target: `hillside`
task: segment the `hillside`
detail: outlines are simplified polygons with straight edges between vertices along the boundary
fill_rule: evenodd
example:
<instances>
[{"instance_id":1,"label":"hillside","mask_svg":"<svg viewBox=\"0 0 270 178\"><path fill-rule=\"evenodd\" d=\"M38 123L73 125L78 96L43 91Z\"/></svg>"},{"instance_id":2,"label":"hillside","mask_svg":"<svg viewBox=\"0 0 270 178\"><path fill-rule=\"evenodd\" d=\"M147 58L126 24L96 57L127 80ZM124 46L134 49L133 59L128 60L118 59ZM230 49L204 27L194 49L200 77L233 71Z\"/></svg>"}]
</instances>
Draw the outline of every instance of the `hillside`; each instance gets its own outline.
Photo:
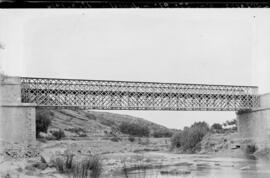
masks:
<instances>
[{"instance_id":1,"label":"hillside","mask_svg":"<svg viewBox=\"0 0 270 178\"><path fill-rule=\"evenodd\" d=\"M79 110L57 109L38 109L36 114L49 115L52 121L52 124L49 130L56 129L60 129L64 130L66 135L71 137L82 136L86 136L90 137L97 136L124 136L118 129L120 124L124 122L132 123L136 123L140 125L147 126L150 130L151 135L156 132L170 132L171 130L165 127L155 123L145 120L145 119L127 115L118 114L106 112L99 112L95 111Z\"/></svg>"}]
</instances>

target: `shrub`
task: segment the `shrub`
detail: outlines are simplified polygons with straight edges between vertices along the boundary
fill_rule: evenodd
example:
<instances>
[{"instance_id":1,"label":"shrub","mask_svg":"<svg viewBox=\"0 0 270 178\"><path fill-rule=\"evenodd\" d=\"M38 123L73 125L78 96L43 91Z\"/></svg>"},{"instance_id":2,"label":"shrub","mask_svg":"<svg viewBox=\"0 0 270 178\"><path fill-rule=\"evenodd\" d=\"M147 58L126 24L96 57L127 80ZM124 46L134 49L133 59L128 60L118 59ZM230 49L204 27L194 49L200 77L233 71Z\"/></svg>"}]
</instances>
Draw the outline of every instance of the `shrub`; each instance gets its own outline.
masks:
<instances>
[{"instance_id":1,"label":"shrub","mask_svg":"<svg viewBox=\"0 0 270 178\"><path fill-rule=\"evenodd\" d=\"M120 141L121 139L117 137L114 137L110 139L111 141L116 142Z\"/></svg>"},{"instance_id":2,"label":"shrub","mask_svg":"<svg viewBox=\"0 0 270 178\"><path fill-rule=\"evenodd\" d=\"M172 138L171 139L172 148L179 148L183 150L185 152L195 152L195 151L200 149L200 143L203 138L208 131L209 131L209 127L207 123L203 122L195 122L190 128L186 127L185 126L184 130L174 134Z\"/></svg>"},{"instance_id":3,"label":"shrub","mask_svg":"<svg viewBox=\"0 0 270 178\"><path fill-rule=\"evenodd\" d=\"M70 132L75 133L80 137L86 137L87 136L86 131L82 128L65 128L67 129L63 129Z\"/></svg>"},{"instance_id":4,"label":"shrub","mask_svg":"<svg viewBox=\"0 0 270 178\"><path fill-rule=\"evenodd\" d=\"M90 177L97 178L101 175L102 169L102 165L99 157L97 156L94 156L87 158L76 164L75 163L72 169L72 174L74 178L86 178Z\"/></svg>"},{"instance_id":5,"label":"shrub","mask_svg":"<svg viewBox=\"0 0 270 178\"><path fill-rule=\"evenodd\" d=\"M226 128L224 130L231 132L233 132L237 131L237 121L238 120L234 119L230 121L227 120L224 124L223 122L223 126Z\"/></svg>"},{"instance_id":6,"label":"shrub","mask_svg":"<svg viewBox=\"0 0 270 178\"><path fill-rule=\"evenodd\" d=\"M186 128L184 131L180 131L174 134L171 139L172 148L180 148L182 145L183 147L186 141L187 132Z\"/></svg>"},{"instance_id":7,"label":"shrub","mask_svg":"<svg viewBox=\"0 0 270 178\"><path fill-rule=\"evenodd\" d=\"M102 119L104 120L100 120L100 123L104 125L108 126L112 127L111 126L115 125L115 121L107 119Z\"/></svg>"},{"instance_id":8,"label":"shrub","mask_svg":"<svg viewBox=\"0 0 270 178\"><path fill-rule=\"evenodd\" d=\"M138 143L141 144L142 142L142 140L139 136L138 141Z\"/></svg>"},{"instance_id":9,"label":"shrub","mask_svg":"<svg viewBox=\"0 0 270 178\"><path fill-rule=\"evenodd\" d=\"M58 140L59 140L65 137L65 134L63 130L59 129L60 130L55 130L51 131L52 135Z\"/></svg>"},{"instance_id":10,"label":"shrub","mask_svg":"<svg viewBox=\"0 0 270 178\"><path fill-rule=\"evenodd\" d=\"M131 136L127 139L131 142L134 142L135 141L135 137Z\"/></svg>"},{"instance_id":11,"label":"shrub","mask_svg":"<svg viewBox=\"0 0 270 178\"><path fill-rule=\"evenodd\" d=\"M220 133L224 130L223 129L222 125L218 123L214 123L211 127L211 131L215 133Z\"/></svg>"},{"instance_id":12,"label":"shrub","mask_svg":"<svg viewBox=\"0 0 270 178\"><path fill-rule=\"evenodd\" d=\"M52 114L44 110L37 110L36 115L36 137L39 137L39 133L42 132L48 133L47 132L47 131L49 127L51 124L51 120Z\"/></svg>"},{"instance_id":13,"label":"shrub","mask_svg":"<svg viewBox=\"0 0 270 178\"><path fill-rule=\"evenodd\" d=\"M6 173L3 177L4 178L11 178L11 177L10 173Z\"/></svg>"},{"instance_id":14,"label":"shrub","mask_svg":"<svg viewBox=\"0 0 270 178\"><path fill-rule=\"evenodd\" d=\"M188 137L187 142L184 146L184 151L189 150L193 152L198 149L199 149L199 146L200 142L203 138L206 133L205 131L195 127L196 128L191 128L188 133Z\"/></svg>"},{"instance_id":15,"label":"shrub","mask_svg":"<svg viewBox=\"0 0 270 178\"><path fill-rule=\"evenodd\" d=\"M65 167L64 160L58 157L58 159L57 157L54 163L54 165L56 169L57 170L61 173L64 173L65 171Z\"/></svg>"},{"instance_id":16,"label":"shrub","mask_svg":"<svg viewBox=\"0 0 270 178\"><path fill-rule=\"evenodd\" d=\"M86 178L90 177L97 178L101 175L102 169L102 165L101 160L98 156L94 155L95 156L90 156L79 161L74 161L73 156L74 158L74 155L70 153L67 153L63 158L61 157L56 158L54 162L54 165L59 172L63 174L67 174L75 178Z\"/></svg>"},{"instance_id":17,"label":"shrub","mask_svg":"<svg viewBox=\"0 0 270 178\"><path fill-rule=\"evenodd\" d=\"M173 133L172 131L163 129L161 130L162 129L158 130L155 130L152 134L153 137L157 138L168 137L172 137Z\"/></svg>"},{"instance_id":18,"label":"shrub","mask_svg":"<svg viewBox=\"0 0 270 178\"><path fill-rule=\"evenodd\" d=\"M88 112L86 112L84 113L86 117L87 117L91 120L96 120L96 116L95 115Z\"/></svg>"},{"instance_id":19,"label":"shrub","mask_svg":"<svg viewBox=\"0 0 270 178\"><path fill-rule=\"evenodd\" d=\"M138 143L142 145L149 145L150 141L150 139L148 138L144 138L140 139Z\"/></svg>"},{"instance_id":20,"label":"shrub","mask_svg":"<svg viewBox=\"0 0 270 178\"><path fill-rule=\"evenodd\" d=\"M211 127L211 129L221 130L222 129L222 125L218 123L214 123Z\"/></svg>"},{"instance_id":21,"label":"shrub","mask_svg":"<svg viewBox=\"0 0 270 178\"><path fill-rule=\"evenodd\" d=\"M79 137L87 137L87 134L85 133L79 133Z\"/></svg>"},{"instance_id":22,"label":"shrub","mask_svg":"<svg viewBox=\"0 0 270 178\"><path fill-rule=\"evenodd\" d=\"M197 128L201 130L201 131L208 132L210 130L208 124L205 122L194 122L196 123L192 124L190 128Z\"/></svg>"},{"instance_id":23,"label":"shrub","mask_svg":"<svg viewBox=\"0 0 270 178\"><path fill-rule=\"evenodd\" d=\"M257 147L255 144L249 144L251 145L247 145L245 151L246 154L252 154L256 152L258 148Z\"/></svg>"},{"instance_id":24,"label":"shrub","mask_svg":"<svg viewBox=\"0 0 270 178\"><path fill-rule=\"evenodd\" d=\"M149 128L146 126L140 125L140 124L124 122L120 124L119 129L122 133L131 135L133 136L137 136L141 137L146 136L148 137L150 132Z\"/></svg>"}]
</instances>

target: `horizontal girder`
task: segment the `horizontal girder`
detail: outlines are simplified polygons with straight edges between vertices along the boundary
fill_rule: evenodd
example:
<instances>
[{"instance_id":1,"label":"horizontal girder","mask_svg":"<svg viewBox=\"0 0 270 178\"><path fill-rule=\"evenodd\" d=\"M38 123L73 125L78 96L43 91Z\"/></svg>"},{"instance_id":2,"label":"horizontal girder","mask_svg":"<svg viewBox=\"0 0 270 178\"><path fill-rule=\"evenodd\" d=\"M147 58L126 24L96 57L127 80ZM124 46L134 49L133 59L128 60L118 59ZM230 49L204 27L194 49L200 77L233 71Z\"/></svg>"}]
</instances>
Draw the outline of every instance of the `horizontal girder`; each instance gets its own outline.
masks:
<instances>
[{"instance_id":1,"label":"horizontal girder","mask_svg":"<svg viewBox=\"0 0 270 178\"><path fill-rule=\"evenodd\" d=\"M110 110L114 109L119 110L201 110L224 111L230 111L249 110L257 107L258 103L257 91L257 87L251 86L214 85L194 84L165 83L149 82L112 81L90 80L61 79L43 78L25 78L21 78L22 86L22 102L31 103L35 103L41 107L72 107L86 109L103 109Z\"/></svg>"}]
</instances>

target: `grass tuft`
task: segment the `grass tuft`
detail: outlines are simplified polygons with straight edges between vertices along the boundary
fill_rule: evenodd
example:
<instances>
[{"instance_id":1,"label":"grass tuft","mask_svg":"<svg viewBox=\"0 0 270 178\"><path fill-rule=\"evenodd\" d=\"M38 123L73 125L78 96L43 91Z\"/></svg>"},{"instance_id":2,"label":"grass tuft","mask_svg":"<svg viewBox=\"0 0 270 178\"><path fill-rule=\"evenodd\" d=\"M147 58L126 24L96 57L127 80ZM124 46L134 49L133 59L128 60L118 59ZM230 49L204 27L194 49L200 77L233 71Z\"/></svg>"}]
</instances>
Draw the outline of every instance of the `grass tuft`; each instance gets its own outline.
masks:
<instances>
[{"instance_id":1,"label":"grass tuft","mask_svg":"<svg viewBox=\"0 0 270 178\"><path fill-rule=\"evenodd\" d=\"M60 157L56 158L55 162L55 166L59 173L66 174L70 177L75 178L97 178L101 175L102 169L102 165L100 157L96 156L96 155L88 157L78 161L76 161L73 159L74 155L70 153L69 153L63 158Z\"/></svg>"}]
</instances>

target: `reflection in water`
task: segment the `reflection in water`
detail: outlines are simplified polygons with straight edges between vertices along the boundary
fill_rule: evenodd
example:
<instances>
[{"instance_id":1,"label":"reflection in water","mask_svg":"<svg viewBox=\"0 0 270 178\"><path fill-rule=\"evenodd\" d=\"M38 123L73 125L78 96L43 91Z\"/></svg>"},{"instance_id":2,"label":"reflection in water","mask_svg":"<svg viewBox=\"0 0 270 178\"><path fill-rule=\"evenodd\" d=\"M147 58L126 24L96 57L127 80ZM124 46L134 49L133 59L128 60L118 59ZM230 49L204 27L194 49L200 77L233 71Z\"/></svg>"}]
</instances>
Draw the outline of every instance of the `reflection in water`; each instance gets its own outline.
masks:
<instances>
[{"instance_id":1,"label":"reflection in water","mask_svg":"<svg viewBox=\"0 0 270 178\"><path fill-rule=\"evenodd\" d=\"M135 170L129 172L127 176L117 174L112 177L127 178L125 177L132 178L174 178L178 177L189 178L245 178L270 178L270 162L261 160L251 159L224 158L206 158L192 157L196 160L191 159L187 162L191 162L192 164L180 166L172 166L166 167L159 169ZM170 175L172 174L161 174L162 169L169 170L178 170L178 174ZM181 170L189 170L182 173Z\"/></svg>"}]
</instances>

